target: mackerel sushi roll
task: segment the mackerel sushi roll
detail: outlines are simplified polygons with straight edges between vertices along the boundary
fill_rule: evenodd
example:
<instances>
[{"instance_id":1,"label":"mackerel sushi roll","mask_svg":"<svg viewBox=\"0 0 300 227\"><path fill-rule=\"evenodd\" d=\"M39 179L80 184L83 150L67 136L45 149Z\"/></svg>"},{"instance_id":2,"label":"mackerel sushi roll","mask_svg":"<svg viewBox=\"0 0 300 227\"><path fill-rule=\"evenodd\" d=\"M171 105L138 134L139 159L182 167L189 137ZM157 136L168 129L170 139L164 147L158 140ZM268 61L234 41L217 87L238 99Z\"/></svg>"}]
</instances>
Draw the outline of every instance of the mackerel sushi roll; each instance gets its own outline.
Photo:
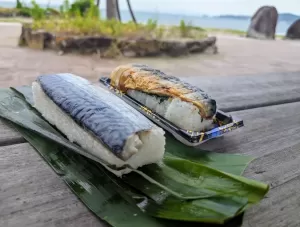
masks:
<instances>
[{"instance_id":1,"label":"mackerel sushi roll","mask_svg":"<svg viewBox=\"0 0 300 227\"><path fill-rule=\"evenodd\" d=\"M85 150L109 164L119 167L125 167L121 170L108 169L119 176L130 172L132 167L134 169L147 164L160 162L163 158L165 147L165 140L164 131L119 98L103 88L92 84L83 78L70 74L57 74L40 76L36 80L32 85L34 104L35 108L42 114L44 118L57 127L71 142L75 142L85 149Z\"/></svg>"},{"instance_id":2,"label":"mackerel sushi roll","mask_svg":"<svg viewBox=\"0 0 300 227\"><path fill-rule=\"evenodd\" d=\"M171 122L175 125L183 129L191 131L202 131L210 129L212 127L213 119L216 113L217 108L216 101L198 87L192 85L182 81L179 78L165 74L159 70L150 67L146 65L133 64L129 65L121 65L113 70L110 76L112 86L125 93L153 111Z\"/></svg>"}]
</instances>

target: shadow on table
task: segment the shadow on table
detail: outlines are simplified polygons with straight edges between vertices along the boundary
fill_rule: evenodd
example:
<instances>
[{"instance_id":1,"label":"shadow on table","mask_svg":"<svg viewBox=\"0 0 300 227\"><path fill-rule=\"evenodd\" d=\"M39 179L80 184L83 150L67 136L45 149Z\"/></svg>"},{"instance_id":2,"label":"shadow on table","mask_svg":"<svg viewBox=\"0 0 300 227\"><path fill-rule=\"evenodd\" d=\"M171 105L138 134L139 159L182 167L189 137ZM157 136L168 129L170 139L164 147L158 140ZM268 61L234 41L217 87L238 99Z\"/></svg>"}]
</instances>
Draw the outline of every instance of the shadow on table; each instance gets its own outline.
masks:
<instances>
[{"instance_id":1,"label":"shadow on table","mask_svg":"<svg viewBox=\"0 0 300 227\"><path fill-rule=\"evenodd\" d=\"M191 227L238 227L242 226L243 223L244 213L243 213L238 216L228 221L227 223L223 224L216 224L198 223L200 222L195 223L189 222L191 223L186 222L182 222L182 226L179 221L166 221L166 226L174 226ZM162 222L164 222L163 220Z\"/></svg>"}]
</instances>

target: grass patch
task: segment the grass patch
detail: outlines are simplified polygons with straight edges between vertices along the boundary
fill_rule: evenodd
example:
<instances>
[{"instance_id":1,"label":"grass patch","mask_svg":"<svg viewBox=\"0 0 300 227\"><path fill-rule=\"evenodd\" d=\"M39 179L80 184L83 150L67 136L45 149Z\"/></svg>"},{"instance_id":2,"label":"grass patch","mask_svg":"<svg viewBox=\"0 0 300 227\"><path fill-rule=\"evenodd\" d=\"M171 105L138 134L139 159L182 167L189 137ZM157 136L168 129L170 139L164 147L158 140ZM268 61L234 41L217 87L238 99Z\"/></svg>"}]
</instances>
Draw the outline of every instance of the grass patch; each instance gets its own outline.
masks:
<instances>
[{"instance_id":1,"label":"grass patch","mask_svg":"<svg viewBox=\"0 0 300 227\"><path fill-rule=\"evenodd\" d=\"M209 33L217 33L228 34L242 36L246 36L246 31L231 29L226 29L210 28L205 28L205 30ZM284 37L284 35L275 35L275 37L279 39L283 39Z\"/></svg>"},{"instance_id":2,"label":"grass patch","mask_svg":"<svg viewBox=\"0 0 300 227\"><path fill-rule=\"evenodd\" d=\"M33 19L29 18L16 17L6 18L2 17L2 19L0 16L0 22L10 22L25 23L32 22L32 20Z\"/></svg>"},{"instance_id":3,"label":"grass patch","mask_svg":"<svg viewBox=\"0 0 300 227\"><path fill-rule=\"evenodd\" d=\"M0 8L0 18L1 16L1 10L6 14L11 16L10 18L2 17L1 22L28 22L28 19L16 18L21 16L31 18L32 22L32 28L35 30L42 29L52 33L68 35L83 36L99 35L103 36L119 38L139 38L166 39L173 38L171 39L182 38L199 39L207 37L207 33L204 29L198 28L187 24L182 20L178 26L166 26L158 25L157 21L150 19L144 24L140 23L128 22L124 23L117 20L107 20L102 18L98 8L93 0L75 0L71 5L69 0L64 0L58 11L49 7L45 8L40 7L34 0L32 0L30 6L24 4L17 0L16 7L12 9Z\"/></svg>"},{"instance_id":4,"label":"grass patch","mask_svg":"<svg viewBox=\"0 0 300 227\"><path fill-rule=\"evenodd\" d=\"M182 23L178 26L168 26L158 25L156 21L150 20L145 24L130 22L123 23L116 20L105 20L92 15L88 15L82 16L78 14L72 17L65 16L67 17L33 20L32 27L34 30L41 29L54 33L82 36L95 35L99 35L118 38L122 37L127 38L138 38L143 37L143 38L166 39L188 38L193 39L199 39L207 37L207 31L188 26Z\"/></svg>"},{"instance_id":5,"label":"grass patch","mask_svg":"<svg viewBox=\"0 0 300 227\"><path fill-rule=\"evenodd\" d=\"M241 30L229 29L225 29L211 28L208 28L204 29L208 32L210 32L215 33L213 32L220 33L229 34L242 35L246 35L246 32Z\"/></svg>"}]
</instances>

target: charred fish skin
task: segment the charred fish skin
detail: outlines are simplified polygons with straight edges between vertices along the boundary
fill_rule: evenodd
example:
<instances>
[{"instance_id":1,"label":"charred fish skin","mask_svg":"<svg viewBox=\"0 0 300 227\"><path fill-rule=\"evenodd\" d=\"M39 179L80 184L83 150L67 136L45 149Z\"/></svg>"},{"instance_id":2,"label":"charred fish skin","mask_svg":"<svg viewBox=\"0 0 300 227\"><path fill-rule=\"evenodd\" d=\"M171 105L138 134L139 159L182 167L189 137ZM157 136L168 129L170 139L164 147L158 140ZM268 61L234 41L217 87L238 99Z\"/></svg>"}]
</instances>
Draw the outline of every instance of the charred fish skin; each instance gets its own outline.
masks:
<instances>
[{"instance_id":1,"label":"charred fish skin","mask_svg":"<svg viewBox=\"0 0 300 227\"><path fill-rule=\"evenodd\" d=\"M184 101L192 103L199 108L199 111L202 118L207 119L212 119L216 113L217 109L217 105L215 100L211 98L208 94L198 87L185 82L174 76L168 75L161 71L144 64L131 64L127 65L122 65L116 68L111 74L111 84L124 92L125 92L129 89L142 91L151 95L155 94L158 95L167 96L175 98L177 97Z\"/></svg>"},{"instance_id":2,"label":"charred fish skin","mask_svg":"<svg viewBox=\"0 0 300 227\"><path fill-rule=\"evenodd\" d=\"M174 76L168 75L163 72L160 70L152 68L147 65L137 64L133 64L132 66L141 70L142 71L147 71L154 75L159 77L164 80L177 84L182 84L185 88L190 90L200 95L199 99L209 99L212 98L201 89L197 87L180 80L179 78Z\"/></svg>"},{"instance_id":3,"label":"charred fish skin","mask_svg":"<svg viewBox=\"0 0 300 227\"><path fill-rule=\"evenodd\" d=\"M90 132L98 139L108 147L111 152L122 160L126 159L122 153L127 139L131 136L139 132L151 130L154 125L144 116L128 105L125 105L123 101L117 97L106 91L99 90L88 81L72 74L56 74L52 75L42 75L37 78L37 81L47 96L79 125L86 130Z\"/></svg>"}]
</instances>

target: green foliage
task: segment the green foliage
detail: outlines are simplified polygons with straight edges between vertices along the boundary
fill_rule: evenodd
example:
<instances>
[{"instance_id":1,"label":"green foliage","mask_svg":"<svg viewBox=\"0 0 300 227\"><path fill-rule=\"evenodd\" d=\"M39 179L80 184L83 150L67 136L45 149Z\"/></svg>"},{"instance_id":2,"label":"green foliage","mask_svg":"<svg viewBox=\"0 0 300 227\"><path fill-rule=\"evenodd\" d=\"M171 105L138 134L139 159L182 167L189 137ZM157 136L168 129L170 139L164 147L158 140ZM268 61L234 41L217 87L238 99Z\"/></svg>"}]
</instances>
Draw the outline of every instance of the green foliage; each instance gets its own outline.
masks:
<instances>
[{"instance_id":1,"label":"green foliage","mask_svg":"<svg viewBox=\"0 0 300 227\"><path fill-rule=\"evenodd\" d=\"M191 27L185 30L184 30L179 26L175 26L171 27L163 26L158 25L156 21L149 20L147 24L136 24L132 21L124 23L114 19L108 20L103 20L96 14L94 9L91 7L87 11L84 16L78 8L73 11L72 15L65 13L63 18L57 18L37 20L33 21L33 29L44 29L50 32L57 33L67 33L71 35L77 35L81 36L86 35L101 35L105 36L114 37L134 38L138 37L153 38L159 38L157 39L166 38L202 38L206 37L206 32L200 29L195 29Z\"/></svg>"},{"instance_id":2,"label":"green foliage","mask_svg":"<svg viewBox=\"0 0 300 227\"><path fill-rule=\"evenodd\" d=\"M64 0L58 11L48 6L46 9L41 7L33 0L31 2L30 8L19 1L17 0L16 5L15 12L18 12L18 15L26 17L33 17L32 29L44 29L50 32L61 34L62 33L72 35L100 35L112 37L117 37L134 38L138 37L151 38L156 38L160 39L165 38L201 38L206 37L206 32L204 29L188 25L182 20L179 26L163 26L158 24L157 20L149 19L146 24L136 23L132 21L124 23L114 19L108 20L101 19L101 15L97 6L93 0L75 0L72 4L68 0Z\"/></svg>"},{"instance_id":3,"label":"green foliage","mask_svg":"<svg viewBox=\"0 0 300 227\"><path fill-rule=\"evenodd\" d=\"M148 20L146 26L150 31L155 30L158 26L157 20L149 19Z\"/></svg>"},{"instance_id":4,"label":"green foliage","mask_svg":"<svg viewBox=\"0 0 300 227\"><path fill-rule=\"evenodd\" d=\"M192 28L191 26L186 24L184 20L181 20L180 23L179 27L181 34L182 37L187 38L190 36L190 32Z\"/></svg>"},{"instance_id":5,"label":"green foliage","mask_svg":"<svg viewBox=\"0 0 300 227\"><path fill-rule=\"evenodd\" d=\"M45 17L46 11L46 10L40 7L35 1L36 0L32 0L31 3L32 4L31 13L32 18L35 20L43 19Z\"/></svg>"},{"instance_id":6,"label":"green foliage","mask_svg":"<svg viewBox=\"0 0 300 227\"><path fill-rule=\"evenodd\" d=\"M17 0L16 5L16 9L22 9L23 7L22 2L21 4L20 0Z\"/></svg>"},{"instance_id":7,"label":"green foliage","mask_svg":"<svg viewBox=\"0 0 300 227\"><path fill-rule=\"evenodd\" d=\"M64 0L63 5L63 10L64 12L68 12L70 9L70 7L69 0Z\"/></svg>"},{"instance_id":8,"label":"green foliage","mask_svg":"<svg viewBox=\"0 0 300 227\"><path fill-rule=\"evenodd\" d=\"M46 15L49 16L57 16L57 17L61 15L59 11L55 9L48 7L46 10Z\"/></svg>"},{"instance_id":9,"label":"green foliage","mask_svg":"<svg viewBox=\"0 0 300 227\"><path fill-rule=\"evenodd\" d=\"M83 16L84 16L87 11L88 11L90 7L94 5L92 1L92 5L90 0L76 0L75 2L71 4L70 12L74 15L77 14L78 16L78 11L82 17Z\"/></svg>"},{"instance_id":10,"label":"green foliage","mask_svg":"<svg viewBox=\"0 0 300 227\"><path fill-rule=\"evenodd\" d=\"M19 11L19 16L26 17L32 17L32 12L31 8L27 7L22 7Z\"/></svg>"}]
</instances>

